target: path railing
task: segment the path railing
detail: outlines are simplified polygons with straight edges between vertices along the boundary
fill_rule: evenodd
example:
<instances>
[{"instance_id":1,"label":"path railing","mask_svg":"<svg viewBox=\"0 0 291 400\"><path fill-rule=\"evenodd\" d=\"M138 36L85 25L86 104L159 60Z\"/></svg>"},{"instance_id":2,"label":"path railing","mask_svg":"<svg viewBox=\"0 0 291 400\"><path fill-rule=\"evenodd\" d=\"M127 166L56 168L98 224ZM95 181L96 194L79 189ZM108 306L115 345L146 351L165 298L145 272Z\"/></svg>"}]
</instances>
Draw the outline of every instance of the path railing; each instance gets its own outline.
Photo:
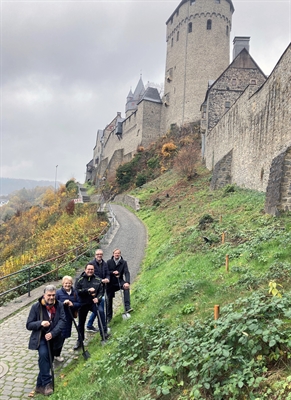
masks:
<instances>
[{"instance_id":1,"label":"path railing","mask_svg":"<svg viewBox=\"0 0 291 400\"><path fill-rule=\"evenodd\" d=\"M10 274L0 277L0 304L1 302L1 297L15 291L18 295L27 293L30 298L30 291L38 285L35 284L38 280L40 285L44 283L47 276L54 276L54 280L58 280L60 276L60 269L76 261L87 254L90 256L94 253L95 249L96 243L106 243L109 237L112 233L117 223L115 216L110 205L106 205L110 216L108 216L109 224L98 236L94 237L87 242L82 244L59 255L32 265L28 266ZM50 264L48 271L44 272L42 271L46 268L47 264ZM53 263L55 263L55 268L51 269ZM1 287L5 287L5 291L1 291ZM21 283L14 284L19 280ZM22 277L26 275L26 279ZM50 281L53 279L49 279L46 281ZM21 279L17 279L20 277L21 275Z\"/></svg>"}]
</instances>

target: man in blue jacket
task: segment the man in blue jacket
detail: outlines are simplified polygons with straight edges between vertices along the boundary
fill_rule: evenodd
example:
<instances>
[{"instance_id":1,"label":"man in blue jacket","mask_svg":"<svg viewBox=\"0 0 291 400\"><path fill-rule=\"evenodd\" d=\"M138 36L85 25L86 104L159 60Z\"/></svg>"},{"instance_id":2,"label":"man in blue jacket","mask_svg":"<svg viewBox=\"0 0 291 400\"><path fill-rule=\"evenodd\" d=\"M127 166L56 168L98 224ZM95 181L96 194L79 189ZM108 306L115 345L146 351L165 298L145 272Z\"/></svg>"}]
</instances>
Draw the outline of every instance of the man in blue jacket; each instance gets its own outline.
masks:
<instances>
[{"instance_id":1,"label":"man in blue jacket","mask_svg":"<svg viewBox=\"0 0 291 400\"><path fill-rule=\"evenodd\" d=\"M39 358L38 362L39 366L39 372L36 384L35 393L39 393L48 396L53 393L52 378L50 371L55 352L62 344L62 331L65 327L66 319L63 304L55 299L56 293L56 287L53 285L47 285L44 291L44 295L31 307L27 321L26 326L28 330L32 331L29 342L29 349L34 350L38 350Z\"/></svg>"}]
</instances>

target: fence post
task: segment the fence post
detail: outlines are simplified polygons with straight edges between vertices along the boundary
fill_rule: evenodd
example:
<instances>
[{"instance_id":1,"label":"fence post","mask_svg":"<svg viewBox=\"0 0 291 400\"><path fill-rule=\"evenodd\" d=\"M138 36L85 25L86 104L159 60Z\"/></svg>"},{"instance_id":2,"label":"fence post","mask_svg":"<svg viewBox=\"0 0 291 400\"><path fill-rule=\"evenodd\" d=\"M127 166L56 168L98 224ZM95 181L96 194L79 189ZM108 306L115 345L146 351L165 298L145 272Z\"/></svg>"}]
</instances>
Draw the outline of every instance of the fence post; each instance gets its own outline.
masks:
<instances>
[{"instance_id":1,"label":"fence post","mask_svg":"<svg viewBox=\"0 0 291 400\"><path fill-rule=\"evenodd\" d=\"M226 272L229 272L229 256L227 253L226 258L226 265L225 263L226 268Z\"/></svg>"},{"instance_id":2,"label":"fence post","mask_svg":"<svg viewBox=\"0 0 291 400\"><path fill-rule=\"evenodd\" d=\"M215 305L214 308L214 320L218 320L219 316L220 307L219 305Z\"/></svg>"},{"instance_id":3,"label":"fence post","mask_svg":"<svg viewBox=\"0 0 291 400\"><path fill-rule=\"evenodd\" d=\"M31 296L30 291L30 287L31 273L30 274L31 267L29 267L28 270L28 297L30 297Z\"/></svg>"}]
</instances>

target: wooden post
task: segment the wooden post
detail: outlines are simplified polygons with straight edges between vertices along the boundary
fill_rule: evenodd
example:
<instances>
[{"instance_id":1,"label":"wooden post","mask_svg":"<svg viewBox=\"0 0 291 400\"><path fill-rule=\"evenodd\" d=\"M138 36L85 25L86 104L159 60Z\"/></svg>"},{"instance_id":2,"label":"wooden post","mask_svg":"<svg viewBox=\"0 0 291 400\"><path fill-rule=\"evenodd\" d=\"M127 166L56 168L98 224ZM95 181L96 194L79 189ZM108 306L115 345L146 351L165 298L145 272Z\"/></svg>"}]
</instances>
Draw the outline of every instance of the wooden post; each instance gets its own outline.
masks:
<instances>
[{"instance_id":1,"label":"wooden post","mask_svg":"<svg viewBox=\"0 0 291 400\"><path fill-rule=\"evenodd\" d=\"M225 266L226 268L226 272L229 272L229 256L227 253L226 258L226 262Z\"/></svg>"},{"instance_id":2,"label":"wooden post","mask_svg":"<svg viewBox=\"0 0 291 400\"><path fill-rule=\"evenodd\" d=\"M222 232L222 244L226 243L225 242L225 232Z\"/></svg>"},{"instance_id":3,"label":"wooden post","mask_svg":"<svg viewBox=\"0 0 291 400\"><path fill-rule=\"evenodd\" d=\"M220 307L219 305L215 305L214 308L214 320L218 320L219 316Z\"/></svg>"}]
</instances>

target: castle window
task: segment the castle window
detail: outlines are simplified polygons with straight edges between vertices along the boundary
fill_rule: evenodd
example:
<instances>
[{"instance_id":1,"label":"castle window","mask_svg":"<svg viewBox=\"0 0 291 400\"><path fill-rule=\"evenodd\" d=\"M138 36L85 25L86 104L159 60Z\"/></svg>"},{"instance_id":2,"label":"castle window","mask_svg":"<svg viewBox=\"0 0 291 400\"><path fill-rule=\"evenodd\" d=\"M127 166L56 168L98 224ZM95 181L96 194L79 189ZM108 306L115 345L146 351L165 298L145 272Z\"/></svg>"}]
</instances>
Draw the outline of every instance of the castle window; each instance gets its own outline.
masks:
<instances>
[{"instance_id":1,"label":"castle window","mask_svg":"<svg viewBox=\"0 0 291 400\"><path fill-rule=\"evenodd\" d=\"M194 4L196 0L190 0L190 5L193 5Z\"/></svg>"},{"instance_id":2,"label":"castle window","mask_svg":"<svg viewBox=\"0 0 291 400\"><path fill-rule=\"evenodd\" d=\"M211 30L212 28L212 20L210 19L208 20L207 21L207 30Z\"/></svg>"},{"instance_id":3,"label":"castle window","mask_svg":"<svg viewBox=\"0 0 291 400\"><path fill-rule=\"evenodd\" d=\"M220 4L220 0L215 0L215 3Z\"/></svg>"},{"instance_id":4,"label":"castle window","mask_svg":"<svg viewBox=\"0 0 291 400\"><path fill-rule=\"evenodd\" d=\"M225 110L228 111L230 107L230 103L231 102L227 101L225 103Z\"/></svg>"},{"instance_id":5,"label":"castle window","mask_svg":"<svg viewBox=\"0 0 291 400\"><path fill-rule=\"evenodd\" d=\"M179 16L179 9L177 9L176 16Z\"/></svg>"},{"instance_id":6,"label":"castle window","mask_svg":"<svg viewBox=\"0 0 291 400\"><path fill-rule=\"evenodd\" d=\"M179 41L179 32L178 30L176 40Z\"/></svg>"},{"instance_id":7,"label":"castle window","mask_svg":"<svg viewBox=\"0 0 291 400\"><path fill-rule=\"evenodd\" d=\"M191 33L192 31L192 23L191 21L188 25L188 33Z\"/></svg>"},{"instance_id":8,"label":"castle window","mask_svg":"<svg viewBox=\"0 0 291 400\"><path fill-rule=\"evenodd\" d=\"M251 85L256 85L256 80L255 79L251 79L250 82Z\"/></svg>"},{"instance_id":9,"label":"castle window","mask_svg":"<svg viewBox=\"0 0 291 400\"><path fill-rule=\"evenodd\" d=\"M237 80L238 79L234 78L232 80L232 86L236 86L237 84Z\"/></svg>"},{"instance_id":10,"label":"castle window","mask_svg":"<svg viewBox=\"0 0 291 400\"><path fill-rule=\"evenodd\" d=\"M173 47L173 37L171 40L171 47Z\"/></svg>"},{"instance_id":11,"label":"castle window","mask_svg":"<svg viewBox=\"0 0 291 400\"><path fill-rule=\"evenodd\" d=\"M230 27L226 26L226 34L228 37L229 33L229 28Z\"/></svg>"}]
</instances>

